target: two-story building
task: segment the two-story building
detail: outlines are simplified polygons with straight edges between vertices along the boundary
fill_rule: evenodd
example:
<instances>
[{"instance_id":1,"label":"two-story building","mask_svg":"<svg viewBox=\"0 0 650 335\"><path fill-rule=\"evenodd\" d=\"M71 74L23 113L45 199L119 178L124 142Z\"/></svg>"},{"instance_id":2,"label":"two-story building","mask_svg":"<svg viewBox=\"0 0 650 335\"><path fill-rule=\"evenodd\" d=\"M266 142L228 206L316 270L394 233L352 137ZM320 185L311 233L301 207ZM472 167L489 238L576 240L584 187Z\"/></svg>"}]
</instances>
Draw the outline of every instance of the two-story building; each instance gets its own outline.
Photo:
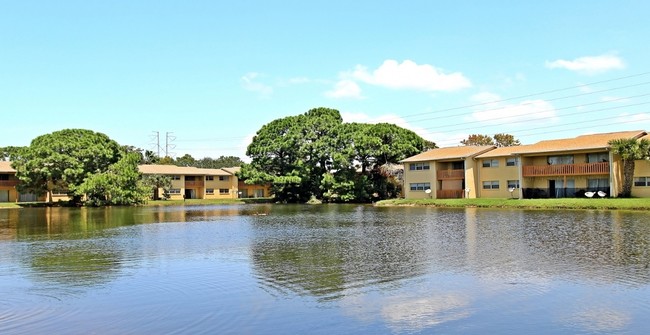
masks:
<instances>
[{"instance_id":1,"label":"two-story building","mask_svg":"<svg viewBox=\"0 0 650 335\"><path fill-rule=\"evenodd\" d=\"M258 185L247 185L238 179L236 174L239 170L238 166L237 168L210 169L191 167L182 167L171 165L139 165L139 171L144 175L162 175L169 176L172 181L171 187L168 191L171 199L229 199L259 197L270 197L268 186ZM157 194L161 195L164 191L160 189Z\"/></svg>"},{"instance_id":2,"label":"two-story building","mask_svg":"<svg viewBox=\"0 0 650 335\"><path fill-rule=\"evenodd\" d=\"M18 184L18 180L15 175L17 171L11 167L11 162L4 161L0 161L0 202L16 202L18 198L18 193L16 187Z\"/></svg>"},{"instance_id":3,"label":"two-story building","mask_svg":"<svg viewBox=\"0 0 650 335\"><path fill-rule=\"evenodd\" d=\"M453 198L457 197L502 198L550 198L598 196L617 196L621 189L623 176L621 159L612 152L609 142L616 139L627 138L635 139L650 138L646 131L629 131L584 135L573 138L540 141L535 144L509 147L457 147L433 149L421 154L405 159L405 197L410 198ZM650 197L650 162L641 160L636 162L632 195L636 197ZM459 189L465 189L465 194L459 193Z\"/></svg>"},{"instance_id":4,"label":"two-story building","mask_svg":"<svg viewBox=\"0 0 650 335\"><path fill-rule=\"evenodd\" d=\"M406 198L435 198L439 199L458 198L476 198L478 194L476 188L478 173L476 166L477 162L474 157L494 149L494 146L461 146L453 147L432 149L423 153L410 157L401 161L404 165L404 193Z\"/></svg>"}]
</instances>

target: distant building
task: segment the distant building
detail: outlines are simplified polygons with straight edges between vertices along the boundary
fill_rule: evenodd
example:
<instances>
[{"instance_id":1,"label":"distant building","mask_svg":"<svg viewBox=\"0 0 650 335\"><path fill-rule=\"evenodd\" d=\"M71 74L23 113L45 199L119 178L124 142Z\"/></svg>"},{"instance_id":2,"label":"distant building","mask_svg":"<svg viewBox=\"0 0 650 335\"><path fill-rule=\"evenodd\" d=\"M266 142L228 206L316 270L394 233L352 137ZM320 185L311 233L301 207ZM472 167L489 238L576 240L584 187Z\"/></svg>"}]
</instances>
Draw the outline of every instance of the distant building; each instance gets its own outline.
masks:
<instances>
[{"instance_id":1,"label":"distant building","mask_svg":"<svg viewBox=\"0 0 650 335\"><path fill-rule=\"evenodd\" d=\"M169 176L172 180L172 187L168 191L171 199L229 199L263 197L269 197L269 187L260 185L247 185L238 179L236 175L240 167L231 168L209 169L190 167L182 167L171 165L139 165L139 171L144 175L164 175ZM163 192L161 188L158 192L161 196Z\"/></svg>"}]
</instances>

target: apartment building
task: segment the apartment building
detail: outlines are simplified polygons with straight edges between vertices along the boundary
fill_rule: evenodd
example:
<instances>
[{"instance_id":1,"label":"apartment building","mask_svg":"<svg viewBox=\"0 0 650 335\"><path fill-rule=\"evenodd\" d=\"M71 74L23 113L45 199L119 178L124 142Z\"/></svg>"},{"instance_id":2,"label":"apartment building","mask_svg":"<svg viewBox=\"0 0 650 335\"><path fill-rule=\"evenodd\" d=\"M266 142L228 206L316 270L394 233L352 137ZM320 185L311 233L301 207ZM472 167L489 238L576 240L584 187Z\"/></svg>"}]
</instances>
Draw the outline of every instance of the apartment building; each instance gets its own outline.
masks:
<instances>
[{"instance_id":1,"label":"apartment building","mask_svg":"<svg viewBox=\"0 0 650 335\"><path fill-rule=\"evenodd\" d=\"M139 165L139 171L144 175L164 175L169 176L172 180L172 185L169 194L171 199L229 199L259 197L266 197L270 196L268 186L258 185L247 185L238 179L236 175L240 168L207 169L192 167L182 167L171 165ZM163 193L163 189L159 189L156 198L161 197Z\"/></svg>"},{"instance_id":2,"label":"apartment building","mask_svg":"<svg viewBox=\"0 0 650 335\"><path fill-rule=\"evenodd\" d=\"M405 164L405 197L410 198L453 198L461 196L468 198L551 198L599 196L616 197L621 189L623 176L621 159L610 150L609 141L622 138L650 138L647 132L639 130L585 135L565 139L545 140L534 144L511 147L458 147L434 149L403 160ZM636 161L632 197L650 197L650 161ZM451 164L452 170L445 173L445 164ZM457 193L462 187L465 193ZM457 190L451 193L446 189Z\"/></svg>"}]
</instances>

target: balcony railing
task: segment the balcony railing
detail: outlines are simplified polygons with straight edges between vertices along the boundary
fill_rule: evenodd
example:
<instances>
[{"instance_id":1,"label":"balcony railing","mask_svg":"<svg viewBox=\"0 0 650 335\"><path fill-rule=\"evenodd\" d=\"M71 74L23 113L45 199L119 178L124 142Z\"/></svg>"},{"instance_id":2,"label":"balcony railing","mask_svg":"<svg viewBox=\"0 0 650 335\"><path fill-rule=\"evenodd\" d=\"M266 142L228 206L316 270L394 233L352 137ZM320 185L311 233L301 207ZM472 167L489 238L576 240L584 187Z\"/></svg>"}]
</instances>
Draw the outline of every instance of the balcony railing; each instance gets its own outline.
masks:
<instances>
[{"instance_id":1,"label":"balcony railing","mask_svg":"<svg viewBox=\"0 0 650 335\"><path fill-rule=\"evenodd\" d=\"M609 174L609 162L599 162L597 163L571 164L557 165L527 166L523 166L523 177L548 176L582 175L596 175Z\"/></svg>"},{"instance_id":2,"label":"balcony railing","mask_svg":"<svg viewBox=\"0 0 650 335\"><path fill-rule=\"evenodd\" d=\"M17 180L3 180L1 181L0 182L0 186L7 187L15 187L20 182Z\"/></svg>"},{"instance_id":3,"label":"balcony railing","mask_svg":"<svg viewBox=\"0 0 650 335\"><path fill-rule=\"evenodd\" d=\"M463 198L464 196L464 190L462 189L457 190L455 189L447 189L443 190L437 190L436 193L436 198L439 199L452 199Z\"/></svg>"},{"instance_id":4,"label":"balcony railing","mask_svg":"<svg viewBox=\"0 0 650 335\"><path fill-rule=\"evenodd\" d=\"M443 180L464 179L465 175L465 170L463 169L456 169L452 170L438 170L437 173L437 179L439 180Z\"/></svg>"},{"instance_id":5,"label":"balcony railing","mask_svg":"<svg viewBox=\"0 0 650 335\"><path fill-rule=\"evenodd\" d=\"M193 188L204 187L204 181L200 180L201 181L185 181L185 188Z\"/></svg>"}]
</instances>

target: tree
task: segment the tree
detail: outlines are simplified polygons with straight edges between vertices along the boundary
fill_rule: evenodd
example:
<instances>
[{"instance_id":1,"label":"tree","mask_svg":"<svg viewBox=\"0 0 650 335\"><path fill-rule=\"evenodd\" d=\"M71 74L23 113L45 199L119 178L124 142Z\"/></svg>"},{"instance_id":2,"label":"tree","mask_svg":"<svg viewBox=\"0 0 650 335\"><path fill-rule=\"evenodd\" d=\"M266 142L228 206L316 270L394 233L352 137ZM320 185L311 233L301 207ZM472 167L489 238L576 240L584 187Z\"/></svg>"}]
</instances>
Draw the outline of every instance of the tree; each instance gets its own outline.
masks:
<instances>
[{"instance_id":1,"label":"tree","mask_svg":"<svg viewBox=\"0 0 650 335\"><path fill-rule=\"evenodd\" d=\"M520 141L514 138L514 136L509 134L501 133L499 133L494 135L495 145L498 147L504 147L517 146L521 145Z\"/></svg>"},{"instance_id":2,"label":"tree","mask_svg":"<svg viewBox=\"0 0 650 335\"><path fill-rule=\"evenodd\" d=\"M21 156L22 152L24 151L26 147L6 146L8 147L0 147L0 161L13 161L18 160Z\"/></svg>"},{"instance_id":3,"label":"tree","mask_svg":"<svg viewBox=\"0 0 650 335\"><path fill-rule=\"evenodd\" d=\"M208 157L203 158L196 161L195 166L201 168L210 168L215 169L227 167L241 167L244 163L239 157L233 156L221 156L215 159Z\"/></svg>"},{"instance_id":4,"label":"tree","mask_svg":"<svg viewBox=\"0 0 650 335\"><path fill-rule=\"evenodd\" d=\"M87 178L94 174L107 171L108 167L118 161L120 157L120 146L104 134L82 129L66 129L49 134L42 135L32 140L31 145L21 152L21 156L13 162L13 166L17 171L16 175L20 181L18 187L20 192L32 192L38 194L49 193L54 189L68 190L70 196L77 195L75 200L79 199L75 189Z\"/></svg>"},{"instance_id":5,"label":"tree","mask_svg":"<svg viewBox=\"0 0 650 335\"><path fill-rule=\"evenodd\" d=\"M180 157L175 160L174 165L187 167L194 166L195 166L196 162L196 161L191 155L187 154L184 155Z\"/></svg>"},{"instance_id":6,"label":"tree","mask_svg":"<svg viewBox=\"0 0 650 335\"><path fill-rule=\"evenodd\" d=\"M135 152L124 153L119 161L109 166L107 171L93 174L86 178L82 184L75 188L75 195L80 196L86 196L86 203L92 205L125 205L140 204L145 202L149 196L150 188L144 183L138 170L138 165L141 159L140 154Z\"/></svg>"},{"instance_id":7,"label":"tree","mask_svg":"<svg viewBox=\"0 0 650 335\"><path fill-rule=\"evenodd\" d=\"M461 140L461 142L460 143L466 146L484 146L495 145L494 139L488 135L475 134L471 134L467 139Z\"/></svg>"},{"instance_id":8,"label":"tree","mask_svg":"<svg viewBox=\"0 0 650 335\"><path fill-rule=\"evenodd\" d=\"M302 202L314 197L331 201L367 201L384 198L389 194L395 194L393 184L387 182L387 176L380 171L379 167L387 163L396 163L400 160L420 152L427 146L435 146L434 142L427 142L413 132L388 123L375 124L343 123L340 113L336 110L327 108L314 108L304 114L275 120L263 126L257 133L247 150L247 155L252 159L251 163L243 165L239 176L248 183L270 183L272 192L279 201Z\"/></svg>"},{"instance_id":9,"label":"tree","mask_svg":"<svg viewBox=\"0 0 650 335\"><path fill-rule=\"evenodd\" d=\"M460 143L466 146L492 146L503 147L516 146L521 145L519 140L515 139L513 135L503 133L499 133L491 137L489 135L475 134L469 135L467 139L461 140Z\"/></svg>"},{"instance_id":10,"label":"tree","mask_svg":"<svg viewBox=\"0 0 650 335\"><path fill-rule=\"evenodd\" d=\"M143 183L149 187L151 191L152 199L155 200L159 200L160 198L159 190L162 188L163 192L162 198L166 200L170 197L169 191L172 187L172 180L170 176L166 175L155 174L153 175L147 175L143 176Z\"/></svg>"},{"instance_id":11,"label":"tree","mask_svg":"<svg viewBox=\"0 0 650 335\"><path fill-rule=\"evenodd\" d=\"M622 190L619 195L620 197L627 198L631 196L631 190L633 183L633 179L636 160L646 159L650 159L650 140L644 139L639 140L632 138L623 138L619 139L616 139L609 142L613 153L620 156L623 164L623 185Z\"/></svg>"}]
</instances>

